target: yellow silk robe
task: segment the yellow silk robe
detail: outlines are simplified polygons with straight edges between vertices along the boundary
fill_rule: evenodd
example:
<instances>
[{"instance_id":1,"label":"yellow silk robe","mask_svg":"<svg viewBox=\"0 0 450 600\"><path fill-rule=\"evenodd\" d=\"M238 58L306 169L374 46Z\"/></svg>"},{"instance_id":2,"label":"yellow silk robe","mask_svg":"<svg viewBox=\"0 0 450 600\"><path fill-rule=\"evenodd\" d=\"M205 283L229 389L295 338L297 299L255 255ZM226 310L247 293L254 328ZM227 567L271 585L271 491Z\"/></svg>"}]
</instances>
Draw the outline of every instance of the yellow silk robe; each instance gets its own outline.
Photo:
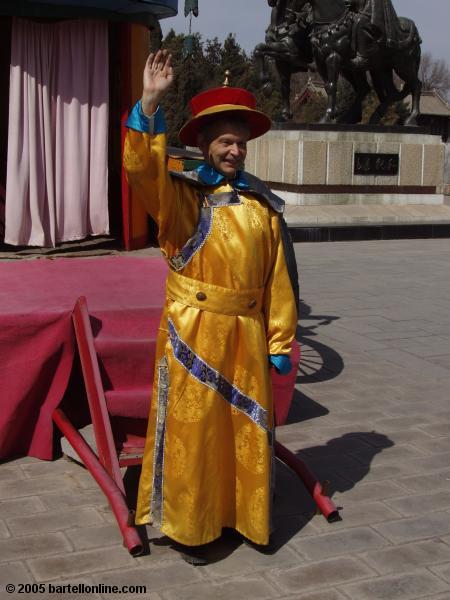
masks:
<instances>
[{"instance_id":1,"label":"yellow silk robe","mask_svg":"<svg viewBox=\"0 0 450 600\"><path fill-rule=\"evenodd\" d=\"M148 212L158 224L160 247L172 270L179 275L174 284L175 293L168 293L159 331L152 402L139 489L136 524L151 523L171 538L183 544L194 546L208 543L219 537L223 527L233 528L258 545L269 542L273 451L273 410L268 354L289 354L297 323L296 305L280 241L279 218L273 209L249 193L240 190L233 204L207 206L207 200L202 190L170 175L166 167L166 139L164 134L152 135L129 129L125 143L124 162L130 184L137 189ZM208 188L205 194L216 194L233 189L228 184Z\"/></svg>"}]
</instances>

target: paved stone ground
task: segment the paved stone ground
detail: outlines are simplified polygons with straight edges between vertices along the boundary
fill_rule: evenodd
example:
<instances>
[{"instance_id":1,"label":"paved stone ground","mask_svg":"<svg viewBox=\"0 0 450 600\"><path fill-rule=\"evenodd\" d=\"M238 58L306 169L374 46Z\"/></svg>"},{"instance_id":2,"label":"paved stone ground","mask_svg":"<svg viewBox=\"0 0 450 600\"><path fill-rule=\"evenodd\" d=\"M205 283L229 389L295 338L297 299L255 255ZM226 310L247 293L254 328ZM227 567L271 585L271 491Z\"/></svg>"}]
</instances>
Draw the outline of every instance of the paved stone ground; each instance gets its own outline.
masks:
<instances>
[{"instance_id":1,"label":"paved stone ground","mask_svg":"<svg viewBox=\"0 0 450 600\"><path fill-rule=\"evenodd\" d=\"M85 470L64 458L52 463L26 458L3 464L0 470L0 598L57 597L49 593L49 584L146 585L147 594L121 594L126 599L173 600L234 599L337 600L449 600L450 592L450 240L403 241L305 244L295 246L300 264L303 316L299 334L303 344L303 360L289 426L278 429L279 440L303 457L321 478L330 480L333 499L342 509L342 522L330 524L317 515L299 483L285 467L279 466L277 478L275 553L267 556L246 546L230 533L210 549L211 565L199 569L185 564L157 533L149 529L151 554L134 559L126 551L106 502ZM44 583L45 593L6 594L5 583ZM85 594L87 598L116 598L120 594ZM65 594L64 599L81 596Z\"/></svg>"}]
</instances>

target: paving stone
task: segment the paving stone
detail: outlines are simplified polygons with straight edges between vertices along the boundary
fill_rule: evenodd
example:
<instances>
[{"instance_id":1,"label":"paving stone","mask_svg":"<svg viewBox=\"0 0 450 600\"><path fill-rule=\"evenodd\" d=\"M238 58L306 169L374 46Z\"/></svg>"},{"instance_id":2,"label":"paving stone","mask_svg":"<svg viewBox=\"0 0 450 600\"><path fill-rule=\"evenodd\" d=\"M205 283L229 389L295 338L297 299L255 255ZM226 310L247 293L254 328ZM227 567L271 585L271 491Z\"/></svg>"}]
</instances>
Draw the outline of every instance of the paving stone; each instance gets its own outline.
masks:
<instances>
[{"instance_id":1,"label":"paving stone","mask_svg":"<svg viewBox=\"0 0 450 600\"><path fill-rule=\"evenodd\" d=\"M397 518L401 515L381 502L368 502L360 503L348 502L345 500L337 504L341 505L340 514L343 520L330 524L324 519L319 519L315 520L315 526L318 532L326 532L344 529L362 525L367 525Z\"/></svg>"},{"instance_id":2,"label":"paving stone","mask_svg":"<svg viewBox=\"0 0 450 600\"><path fill-rule=\"evenodd\" d=\"M344 455L334 455L332 459L329 456L320 458L312 458L309 456L303 455L303 457L308 466L314 471L321 469L329 469L331 465L334 470L359 467L361 464L358 460L352 457Z\"/></svg>"},{"instance_id":3,"label":"paving stone","mask_svg":"<svg viewBox=\"0 0 450 600\"><path fill-rule=\"evenodd\" d=\"M351 454L352 456L364 464L378 465L397 464L401 461L407 460L408 461L423 458L427 453L409 444L402 444L400 445L394 445L390 448L385 448L381 451L375 454L367 451L362 451Z\"/></svg>"},{"instance_id":4,"label":"paving stone","mask_svg":"<svg viewBox=\"0 0 450 600\"><path fill-rule=\"evenodd\" d=\"M428 456L421 458L416 459L413 461L409 461L411 466L411 467L415 467L416 474L420 474L423 470L425 474L434 471L441 471L447 468L450 463L450 452L446 452ZM408 465L404 464L401 466L407 475L405 467Z\"/></svg>"},{"instance_id":5,"label":"paving stone","mask_svg":"<svg viewBox=\"0 0 450 600\"><path fill-rule=\"evenodd\" d=\"M70 482L63 476L50 476L31 480L25 478L19 481L5 482L0 483L0 499L18 498L21 497L32 496L51 491L63 491L70 487Z\"/></svg>"},{"instance_id":6,"label":"paving stone","mask_svg":"<svg viewBox=\"0 0 450 600\"><path fill-rule=\"evenodd\" d=\"M367 334L372 340L388 342L396 340L415 340L418 336L421 338L428 336L432 332L415 328L409 325L403 326L403 323L396 323L391 321L391 325L397 325L397 328L392 328L389 330L384 331L368 332ZM388 343L386 347L390 347Z\"/></svg>"},{"instance_id":7,"label":"paving stone","mask_svg":"<svg viewBox=\"0 0 450 600\"><path fill-rule=\"evenodd\" d=\"M412 428L407 428L389 432L389 438L396 447L405 445L409 445L416 447L420 450L423 449L419 445L420 442L427 442L432 441L435 437L415 427ZM420 409L423 413L423 403L421 402L417 404L420 406ZM385 409L389 412L391 409L388 407Z\"/></svg>"},{"instance_id":8,"label":"paving stone","mask_svg":"<svg viewBox=\"0 0 450 600\"><path fill-rule=\"evenodd\" d=\"M291 516L278 516L274 518L274 522L273 524L274 530L270 537L277 549L291 540L307 538L317 535L318 531L316 526L316 522L324 518L322 515L310 515L309 517L295 515Z\"/></svg>"},{"instance_id":9,"label":"paving stone","mask_svg":"<svg viewBox=\"0 0 450 600\"><path fill-rule=\"evenodd\" d=\"M422 440L417 440L416 446L422 450L428 453L432 453L436 454L441 453L446 453L450 452L450 437L448 434L447 437L443 437L432 439L426 441Z\"/></svg>"},{"instance_id":10,"label":"paving stone","mask_svg":"<svg viewBox=\"0 0 450 600\"><path fill-rule=\"evenodd\" d=\"M283 596L283 600L347 600L347 597L345 597L335 589L323 589L319 592L312 592L304 594L300 593L300 596L297 592L294 596Z\"/></svg>"},{"instance_id":11,"label":"paving stone","mask_svg":"<svg viewBox=\"0 0 450 600\"><path fill-rule=\"evenodd\" d=\"M28 456L22 456L24 457L19 457L15 458L8 462L8 465L16 467L17 466L21 467L20 466L25 464L34 463L38 461L38 459Z\"/></svg>"},{"instance_id":12,"label":"paving stone","mask_svg":"<svg viewBox=\"0 0 450 600\"><path fill-rule=\"evenodd\" d=\"M63 507L67 508L74 507L79 507L89 505L97 506L106 504L106 498L99 488L96 490L79 490L72 492L74 493L61 492L49 494L41 494L39 497L40 501L43 503L47 510L54 510L59 511Z\"/></svg>"},{"instance_id":13,"label":"paving stone","mask_svg":"<svg viewBox=\"0 0 450 600\"><path fill-rule=\"evenodd\" d=\"M31 576L25 566L20 562L15 562L11 563L2 565L0 571L0 592L4 591L5 584L13 584L28 583L33 581ZM18 593L16 597L20 597Z\"/></svg>"},{"instance_id":14,"label":"paving stone","mask_svg":"<svg viewBox=\"0 0 450 600\"><path fill-rule=\"evenodd\" d=\"M450 353L446 355L438 356L434 356L433 359L437 364L450 370Z\"/></svg>"},{"instance_id":15,"label":"paving stone","mask_svg":"<svg viewBox=\"0 0 450 600\"><path fill-rule=\"evenodd\" d=\"M448 563L437 566L431 567L431 570L442 578L449 583L450 583L450 560L448 560Z\"/></svg>"},{"instance_id":16,"label":"paving stone","mask_svg":"<svg viewBox=\"0 0 450 600\"><path fill-rule=\"evenodd\" d=\"M424 425L422 424L418 425L418 428L426 433L431 436L436 437L447 436L450 430L450 421L443 423L436 423Z\"/></svg>"},{"instance_id":17,"label":"paving stone","mask_svg":"<svg viewBox=\"0 0 450 600\"><path fill-rule=\"evenodd\" d=\"M361 502L381 500L397 496L401 496L405 494L405 488L392 481L374 481L376 482L362 483L357 485L345 491L342 496L343 498L352 502Z\"/></svg>"},{"instance_id":18,"label":"paving stone","mask_svg":"<svg viewBox=\"0 0 450 600\"><path fill-rule=\"evenodd\" d=\"M424 514L435 511L444 510L450 506L450 490L446 491L440 491L429 494L413 495L410 494L404 497L386 500L386 504L393 509L405 516L409 516L417 514Z\"/></svg>"},{"instance_id":19,"label":"paving stone","mask_svg":"<svg viewBox=\"0 0 450 600\"><path fill-rule=\"evenodd\" d=\"M0 562L12 562L18 560L24 560L29 557L55 554L66 553L71 551L70 545L62 533L58 532L56 533L51 533L19 537L10 539L0 540Z\"/></svg>"},{"instance_id":20,"label":"paving stone","mask_svg":"<svg viewBox=\"0 0 450 600\"><path fill-rule=\"evenodd\" d=\"M62 598L72 600L78 600L81 598L89 598L89 600L101 600L101 595L95 591L95 582L88 578L73 577L69 580L59 579L59 578L51 582L42 582L39 584L43 586L48 594L35 594L34 597L49 598ZM127 596L124 597L128 600Z\"/></svg>"},{"instance_id":21,"label":"paving stone","mask_svg":"<svg viewBox=\"0 0 450 600\"><path fill-rule=\"evenodd\" d=\"M83 550L98 547L104 547L118 544L122 544L122 537L119 528L117 524L108 525L89 527L79 527L75 529L67 529L65 532L66 537L70 540L76 550Z\"/></svg>"},{"instance_id":22,"label":"paving stone","mask_svg":"<svg viewBox=\"0 0 450 600\"><path fill-rule=\"evenodd\" d=\"M144 599L157 600L161 598L162 591L173 588L178 589L182 586L191 584L201 580L201 576L196 568L185 564L174 566L151 565L145 568L121 569L120 572L114 571L99 574L95 576L97 585L112 587L115 586L123 591L121 595L130 600L146 598ZM101 596L107 600L113 600L118 597L117 593L104 591ZM129 590L134 589L125 593L125 588Z\"/></svg>"},{"instance_id":23,"label":"paving stone","mask_svg":"<svg viewBox=\"0 0 450 600\"><path fill-rule=\"evenodd\" d=\"M245 598L245 600L262 600L276 598L280 597L277 588L260 578L252 577L236 578L225 583L205 582L193 585L176 588L160 593L164 600L212 600L230 600L234 598Z\"/></svg>"},{"instance_id":24,"label":"paving stone","mask_svg":"<svg viewBox=\"0 0 450 600\"><path fill-rule=\"evenodd\" d=\"M385 522L385 523L374 524L373 528L392 542L397 544L409 541L443 536L450 532L450 519L448 513L440 512L429 514L425 514L417 517Z\"/></svg>"},{"instance_id":25,"label":"paving stone","mask_svg":"<svg viewBox=\"0 0 450 600\"><path fill-rule=\"evenodd\" d=\"M0 470L0 482L6 482L24 479L25 477L23 473L20 468L14 467L5 467L4 464Z\"/></svg>"},{"instance_id":26,"label":"paving stone","mask_svg":"<svg viewBox=\"0 0 450 600\"><path fill-rule=\"evenodd\" d=\"M0 516L5 519L22 515L36 514L45 512L46 508L39 497L28 497L22 498L18 501L15 499L0 501Z\"/></svg>"},{"instance_id":27,"label":"paving stone","mask_svg":"<svg viewBox=\"0 0 450 600\"><path fill-rule=\"evenodd\" d=\"M412 372L416 372L424 373L427 378L445 379L448 378L448 369L436 365L431 361L421 359L401 350L383 348L383 350L370 350L370 352L374 358L380 357L386 359L391 360L394 365L407 368ZM372 343L380 343L375 341Z\"/></svg>"},{"instance_id":28,"label":"paving stone","mask_svg":"<svg viewBox=\"0 0 450 600\"><path fill-rule=\"evenodd\" d=\"M334 586L347 582L367 578L376 574L375 572L362 561L358 559L349 557L341 557L328 560L324 560L288 569L275 569L271 570L266 574L269 580L277 584L288 593L300 593L309 589Z\"/></svg>"},{"instance_id":29,"label":"paving stone","mask_svg":"<svg viewBox=\"0 0 450 600\"><path fill-rule=\"evenodd\" d=\"M314 458L333 456L342 453L356 453L359 451L366 451L370 447L367 443L356 436L352 436L346 438L342 437L332 441L327 444L310 448L305 448L304 453L308 456L314 456Z\"/></svg>"},{"instance_id":30,"label":"paving stone","mask_svg":"<svg viewBox=\"0 0 450 600\"><path fill-rule=\"evenodd\" d=\"M426 492L432 489L437 490L450 489L450 469L446 469L444 470L440 470L433 473L415 476L410 476L401 478L397 481L404 487L414 492Z\"/></svg>"},{"instance_id":31,"label":"paving stone","mask_svg":"<svg viewBox=\"0 0 450 600\"><path fill-rule=\"evenodd\" d=\"M447 409L438 409L438 410L434 412L432 416L433 418L433 422L438 422L449 421L450 419L450 411ZM446 396L445 404L448 405L448 396Z\"/></svg>"},{"instance_id":32,"label":"paving stone","mask_svg":"<svg viewBox=\"0 0 450 600\"><path fill-rule=\"evenodd\" d=\"M255 573L260 570L264 572L267 568L295 566L304 561L301 557L288 546L284 546L280 548L273 554L266 554L243 544L229 555L212 563L205 568L206 573L213 578L239 576L248 573Z\"/></svg>"},{"instance_id":33,"label":"paving stone","mask_svg":"<svg viewBox=\"0 0 450 600\"><path fill-rule=\"evenodd\" d=\"M172 588L180 589L180 586L185 586L202 581L201 568L200 570L187 564L178 556L178 561L174 564L168 564L162 563L152 564L152 556L147 556L147 561L138 567L121 568L120 571L112 571L106 572L96 575L96 582L108 585L139 585L146 586L148 592L155 592L159 593Z\"/></svg>"},{"instance_id":34,"label":"paving stone","mask_svg":"<svg viewBox=\"0 0 450 600\"><path fill-rule=\"evenodd\" d=\"M388 545L387 540L368 527L357 527L347 530L333 533L318 535L316 537L293 541L294 548L299 551L301 555L310 560L317 560L338 555L356 553L362 552Z\"/></svg>"},{"instance_id":35,"label":"paving stone","mask_svg":"<svg viewBox=\"0 0 450 600\"><path fill-rule=\"evenodd\" d=\"M114 514L108 504L107 506L104 504L98 508L98 510L103 522L109 524L116 524L117 522Z\"/></svg>"},{"instance_id":36,"label":"paving stone","mask_svg":"<svg viewBox=\"0 0 450 600\"><path fill-rule=\"evenodd\" d=\"M355 351L379 351L385 348L384 344L375 340L371 340L365 335L361 335L347 330L335 328L334 330L327 330L326 334L322 336L324 343L329 343L333 344L337 341L351 347Z\"/></svg>"},{"instance_id":37,"label":"paving stone","mask_svg":"<svg viewBox=\"0 0 450 600\"><path fill-rule=\"evenodd\" d=\"M125 591L122 596L127 600L161 600L161 596L155 592L135 594L128 592L125 596ZM118 593L114 594L105 594L100 597L104 600L112 600L117 599Z\"/></svg>"},{"instance_id":38,"label":"paving stone","mask_svg":"<svg viewBox=\"0 0 450 600\"><path fill-rule=\"evenodd\" d=\"M100 524L102 520L98 512L94 508L86 507L74 510L56 512L52 511L47 513L24 517L14 518L7 521L9 527L14 535L19 535L28 534L34 532L46 532L62 530L74 527L80 527L90 525Z\"/></svg>"},{"instance_id":39,"label":"paving stone","mask_svg":"<svg viewBox=\"0 0 450 600\"><path fill-rule=\"evenodd\" d=\"M95 480L89 472L81 467L77 467L76 470L70 472L70 477L77 487L84 490L93 489L97 489L98 486Z\"/></svg>"},{"instance_id":40,"label":"paving stone","mask_svg":"<svg viewBox=\"0 0 450 600\"><path fill-rule=\"evenodd\" d=\"M409 572L416 568L420 568L448 561L450 560L450 547L437 537L430 540L417 542L386 548L380 551L371 552L362 556L365 562L371 566L381 574Z\"/></svg>"},{"instance_id":41,"label":"paving stone","mask_svg":"<svg viewBox=\"0 0 450 600\"><path fill-rule=\"evenodd\" d=\"M21 470L27 478L31 478L64 473L74 473L83 468L74 462L65 458L61 458L54 461L42 461L35 459L35 461L21 466Z\"/></svg>"},{"instance_id":42,"label":"paving stone","mask_svg":"<svg viewBox=\"0 0 450 600\"><path fill-rule=\"evenodd\" d=\"M4 521L0 521L0 538L7 538L11 535L5 522Z\"/></svg>"},{"instance_id":43,"label":"paving stone","mask_svg":"<svg viewBox=\"0 0 450 600\"><path fill-rule=\"evenodd\" d=\"M428 571L420 569L406 574L384 576L371 580L343 586L341 590L351 598L361 600L422 600L430 598L431 595L450 589L441 579L433 575Z\"/></svg>"},{"instance_id":44,"label":"paving stone","mask_svg":"<svg viewBox=\"0 0 450 600\"><path fill-rule=\"evenodd\" d=\"M351 482L356 483L369 483L387 480L392 480L395 482L403 476L416 474L417 471L413 463L409 464L403 463L400 465L391 464L387 465L371 465L369 469L361 466L357 468L347 469L340 469L337 471L338 475Z\"/></svg>"},{"instance_id":45,"label":"paving stone","mask_svg":"<svg viewBox=\"0 0 450 600\"><path fill-rule=\"evenodd\" d=\"M434 358L440 355L448 355L450 351L450 340L436 335L429 335L425 334L422 336L412 336L408 339L403 338L395 339L385 340L387 347L400 349L412 354L420 358Z\"/></svg>"},{"instance_id":46,"label":"paving stone","mask_svg":"<svg viewBox=\"0 0 450 600\"><path fill-rule=\"evenodd\" d=\"M105 548L100 552L96 550L89 550L85 551L64 553L58 556L34 559L28 561L29 567L37 581L45 581L54 579L58 577L67 577L74 575L93 573L115 568L115 569L130 567L134 564L134 560L123 547L114 547L110 548Z\"/></svg>"}]
</instances>

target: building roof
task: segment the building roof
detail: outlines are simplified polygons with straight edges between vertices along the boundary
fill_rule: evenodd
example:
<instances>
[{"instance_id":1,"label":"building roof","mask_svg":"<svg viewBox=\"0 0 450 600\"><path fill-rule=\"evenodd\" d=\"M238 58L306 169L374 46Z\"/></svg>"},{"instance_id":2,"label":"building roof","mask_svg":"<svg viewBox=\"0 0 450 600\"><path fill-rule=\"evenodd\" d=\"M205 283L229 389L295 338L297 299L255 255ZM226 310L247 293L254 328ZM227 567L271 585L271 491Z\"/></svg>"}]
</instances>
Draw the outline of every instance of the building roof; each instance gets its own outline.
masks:
<instances>
[{"instance_id":1,"label":"building roof","mask_svg":"<svg viewBox=\"0 0 450 600\"><path fill-rule=\"evenodd\" d=\"M437 90L427 91L422 93L421 98L421 113L426 115L445 116L450 117L450 107L447 101L441 96Z\"/></svg>"},{"instance_id":2,"label":"building roof","mask_svg":"<svg viewBox=\"0 0 450 600\"><path fill-rule=\"evenodd\" d=\"M146 15L159 19L176 15L178 10L178 0L0 0L0 14L15 16L46 17L52 17L59 18L75 16L102 16L106 18L112 17L128 19L136 15Z\"/></svg>"},{"instance_id":3,"label":"building roof","mask_svg":"<svg viewBox=\"0 0 450 600\"><path fill-rule=\"evenodd\" d=\"M323 81L317 78L314 79L310 76L305 86L302 91L295 96L295 101L299 104L303 104L311 98L315 96L320 96L325 97L327 96L325 88Z\"/></svg>"},{"instance_id":4,"label":"building roof","mask_svg":"<svg viewBox=\"0 0 450 600\"><path fill-rule=\"evenodd\" d=\"M424 91L421 95L420 112L424 115L450 117L450 105L440 93L435 89L430 91ZM314 79L310 77L301 93L296 96L295 100L301 104L305 102L310 98L317 95L326 97L326 91L323 81L319 79ZM404 101L409 109L411 106L411 95Z\"/></svg>"},{"instance_id":5,"label":"building roof","mask_svg":"<svg viewBox=\"0 0 450 600\"><path fill-rule=\"evenodd\" d=\"M431 91L425 91L421 93L420 111L422 115L447 117L450 118L450 107L447 101L441 96L437 90L433 90ZM411 106L411 95L404 101L409 109Z\"/></svg>"}]
</instances>

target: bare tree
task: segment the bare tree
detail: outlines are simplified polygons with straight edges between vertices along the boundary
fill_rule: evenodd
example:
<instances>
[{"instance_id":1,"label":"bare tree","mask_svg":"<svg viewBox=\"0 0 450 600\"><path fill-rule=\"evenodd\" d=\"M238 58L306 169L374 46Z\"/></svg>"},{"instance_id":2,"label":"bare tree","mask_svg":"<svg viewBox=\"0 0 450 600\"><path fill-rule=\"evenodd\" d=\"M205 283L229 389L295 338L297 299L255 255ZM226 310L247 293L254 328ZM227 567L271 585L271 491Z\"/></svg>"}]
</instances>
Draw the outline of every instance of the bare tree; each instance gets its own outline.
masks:
<instances>
[{"instance_id":1,"label":"bare tree","mask_svg":"<svg viewBox=\"0 0 450 600\"><path fill-rule=\"evenodd\" d=\"M427 52L423 54L419 72L419 76L423 83L424 90L431 90L435 89L447 98L449 96L450 88L450 71L445 59L437 59Z\"/></svg>"}]
</instances>

